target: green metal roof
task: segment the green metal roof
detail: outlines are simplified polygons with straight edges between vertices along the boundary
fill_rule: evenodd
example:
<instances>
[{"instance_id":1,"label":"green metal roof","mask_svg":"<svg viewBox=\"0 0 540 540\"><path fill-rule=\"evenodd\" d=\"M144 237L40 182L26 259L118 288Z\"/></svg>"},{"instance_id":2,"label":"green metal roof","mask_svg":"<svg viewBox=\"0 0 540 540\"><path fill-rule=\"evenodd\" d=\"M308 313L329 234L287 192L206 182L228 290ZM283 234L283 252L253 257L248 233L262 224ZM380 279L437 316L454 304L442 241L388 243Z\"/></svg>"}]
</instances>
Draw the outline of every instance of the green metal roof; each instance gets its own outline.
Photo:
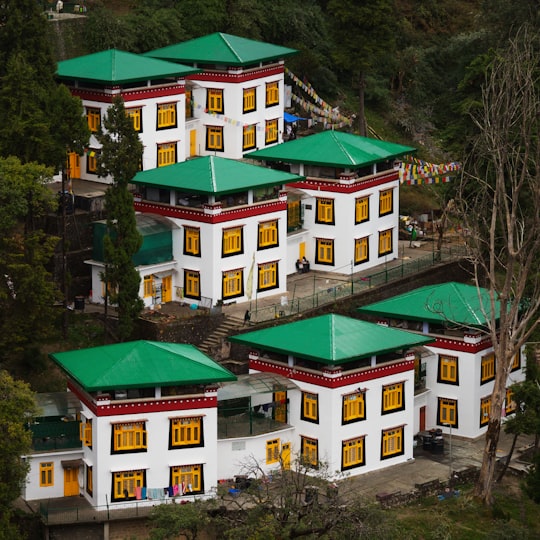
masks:
<instances>
[{"instance_id":1,"label":"green metal roof","mask_svg":"<svg viewBox=\"0 0 540 540\"><path fill-rule=\"evenodd\" d=\"M425 286L397 296L359 308L358 311L363 313L374 314L400 319L464 325L471 327L483 327L489 319L491 311L488 291L482 288L478 289L476 286L453 282L441 284ZM498 317L500 307L498 300L494 306Z\"/></svg>"},{"instance_id":2,"label":"green metal roof","mask_svg":"<svg viewBox=\"0 0 540 540\"><path fill-rule=\"evenodd\" d=\"M144 55L171 61L206 64L222 64L228 66L246 66L261 62L283 58L297 53L297 50L240 37L223 33L215 33L148 52Z\"/></svg>"},{"instance_id":3,"label":"green metal roof","mask_svg":"<svg viewBox=\"0 0 540 540\"><path fill-rule=\"evenodd\" d=\"M331 130L327 130L316 134L300 138L278 145L249 153L245 157L258 160L275 161L280 161L288 163L301 163L350 168L354 169L375 163L392 159L416 152L415 148L398 144L360 136L348 133Z\"/></svg>"},{"instance_id":4,"label":"green metal roof","mask_svg":"<svg viewBox=\"0 0 540 540\"><path fill-rule=\"evenodd\" d=\"M359 359L405 349L432 342L432 338L339 315L330 314L268 328L230 337L231 341L253 346L262 350L292 355L329 365L341 364Z\"/></svg>"},{"instance_id":5,"label":"green metal roof","mask_svg":"<svg viewBox=\"0 0 540 540\"><path fill-rule=\"evenodd\" d=\"M138 172L131 182L135 184L150 185L166 189L180 190L197 193L214 194L221 194L242 191L247 189L271 185L279 185L299 181L302 177L289 173L225 158L213 156L207 156L191 159L187 161L145 171Z\"/></svg>"},{"instance_id":6,"label":"green metal roof","mask_svg":"<svg viewBox=\"0 0 540 540\"><path fill-rule=\"evenodd\" d=\"M87 391L91 391L181 385L204 384L236 380L236 376L215 362L192 345L149 341L141 340L66 352L53 353L49 356L73 379Z\"/></svg>"},{"instance_id":7,"label":"green metal roof","mask_svg":"<svg viewBox=\"0 0 540 540\"><path fill-rule=\"evenodd\" d=\"M120 84L157 79L183 77L200 72L200 70L192 67L147 57L114 49L107 50L59 62L57 68L57 77L64 79L70 79L108 84Z\"/></svg>"}]
</instances>

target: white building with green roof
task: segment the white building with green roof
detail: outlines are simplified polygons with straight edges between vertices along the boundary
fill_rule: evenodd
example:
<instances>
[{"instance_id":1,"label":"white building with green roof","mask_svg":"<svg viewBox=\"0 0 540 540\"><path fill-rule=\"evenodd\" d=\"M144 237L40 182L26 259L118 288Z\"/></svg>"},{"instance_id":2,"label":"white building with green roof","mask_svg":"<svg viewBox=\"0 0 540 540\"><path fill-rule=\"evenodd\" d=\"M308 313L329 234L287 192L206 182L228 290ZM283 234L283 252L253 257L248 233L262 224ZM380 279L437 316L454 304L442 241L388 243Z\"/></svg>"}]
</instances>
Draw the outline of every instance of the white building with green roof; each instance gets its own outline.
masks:
<instances>
[{"instance_id":1,"label":"white building with green roof","mask_svg":"<svg viewBox=\"0 0 540 540\"><path fill-rule=\"evenodd\" d=\"M418 432L438 428L444 432L469 438L476 438L485 434L488 424L496 365L492 343L487 331L487 321L491 316L491 305L488 290L461 283L450 282L418 288L397 296L359 308L360 313L378 318L381 324L433 338L433 343L426 345L427 354L417 359L417 389L415 397L414 431ZM523 350L514 359L507 380L507 393L503 411L505 415L512 414L516 408L511 395L510 385L525 380L525 359ZM494 308L498 319L499 303L495 301Z\"/></svg>"}]
</instances>

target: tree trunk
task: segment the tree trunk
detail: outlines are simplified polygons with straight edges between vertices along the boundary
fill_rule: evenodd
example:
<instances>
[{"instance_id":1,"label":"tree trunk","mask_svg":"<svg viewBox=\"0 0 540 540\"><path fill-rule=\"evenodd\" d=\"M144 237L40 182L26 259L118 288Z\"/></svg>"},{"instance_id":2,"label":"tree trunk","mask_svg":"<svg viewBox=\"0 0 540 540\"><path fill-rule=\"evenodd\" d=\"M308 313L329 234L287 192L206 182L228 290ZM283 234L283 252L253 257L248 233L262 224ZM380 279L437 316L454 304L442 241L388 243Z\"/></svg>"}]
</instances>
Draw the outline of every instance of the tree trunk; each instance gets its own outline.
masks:
<instances>
[{"instance_id":1,"label":"tree trunk","mask_svg":"<svg viewBox=\"0 0 540 540\"><path fill-rule=\"evenodd\" d=\"M504 463L504 465L498 476L496 480L496 482L500 482L501 481L509 466L515 447L519 434L520 433L515 433L513 437L511 448L509 453Z\"/></svg>"},{"instance_id":2,"label":"tree trunk","mask_svg":"<svg viewBox=\"0 0 540 540\"><path fill-rule=\"evenodd\" d=\"M365 137L367 136L366 122L365 115L365 79L364 72L361 72L359 76L359 135Z\"/></svg>"}]
</instances>

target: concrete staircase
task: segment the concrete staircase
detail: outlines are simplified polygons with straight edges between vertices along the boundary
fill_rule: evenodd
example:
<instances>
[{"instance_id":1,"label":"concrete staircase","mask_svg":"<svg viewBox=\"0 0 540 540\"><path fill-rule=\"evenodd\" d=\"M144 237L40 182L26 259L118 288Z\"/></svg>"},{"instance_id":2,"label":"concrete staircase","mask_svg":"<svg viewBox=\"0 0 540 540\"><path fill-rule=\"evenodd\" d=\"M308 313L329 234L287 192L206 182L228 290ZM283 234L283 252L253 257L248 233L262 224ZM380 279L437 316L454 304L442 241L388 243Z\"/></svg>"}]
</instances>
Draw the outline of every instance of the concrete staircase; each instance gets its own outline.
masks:
<instances>
[{"instance_id":1,"label":"concrete staircase","mask_svg":"<svg viewBox=\"0 0 540 540\"><path fill-rule=\"evenodd\" d=\"M217 361L223 360L229 356L224 353L227 345L227 337L236 333L244 324L244 319L231 315L227 315L219 326L211 333L197 346L200 350Z\"/></svg>"}]
</instances>

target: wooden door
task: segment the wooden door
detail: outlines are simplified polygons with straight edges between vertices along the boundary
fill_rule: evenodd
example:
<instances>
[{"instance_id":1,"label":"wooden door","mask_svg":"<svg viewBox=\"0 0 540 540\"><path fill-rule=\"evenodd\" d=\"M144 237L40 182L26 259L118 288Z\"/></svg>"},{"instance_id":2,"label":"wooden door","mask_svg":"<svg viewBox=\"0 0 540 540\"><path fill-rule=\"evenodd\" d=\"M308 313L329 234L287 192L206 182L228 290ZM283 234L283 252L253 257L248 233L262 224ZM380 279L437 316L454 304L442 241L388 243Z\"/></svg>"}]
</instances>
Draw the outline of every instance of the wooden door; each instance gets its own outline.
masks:
<instances>
[{"instance_id":1,"label":"wooden door","mask_svg":"<svg viewBox=\"0 0 540 540\"><path fill-rule=\"evenodd\" d=\"M173 301L172 300L172 276L165 276L162 280L162 302L164 303Z\"/></svg>"},{"instance_id":2,"label":"wooden door","mask_svg":"<svg viewBox=\"0 0 540 540\"><path fill-rule=\"evenodd\" d=\"M71 496L75 496L79 495L79 490L78 475L79 471L78 467L69 467L64 469L64 496L68 497Z\"/></svg>"},{"instance_id":3,"label":"wooden door","mask_svg":"<svg viewBox=\"0 0 540 540\"><path fill-rule=\"evenodd\" d=\"M426 408L427 407L423 406L419 409L420 416L419 417L419 431L425 431L426 427L425 428L426 420Z\"/></svg>"},{"instance_id":4,"label":"wooden door","mask_svg":"<svg viewBox=\"0 0 540 540\"><path fill-rule=\"evenodd\" d=\"M305 256L306 250L305 251L306 246L305 242L301 242L299 245L299 259L301 259Z\"/></svg>"},{"instance_id":5,"label":"wooden door","mask_svg":"<svg viewBox=\"0 0 540 540\"><path fill-rule=\"evenodd\" d=\"M190 138L189 153L190 157L196 156L197 154L197 131L195 130L191 130L190 133Z\"/></svg>"},{"instance_id":6,"label":"wooden door","mask_svg":"<svg viewBox=\"0 0 540 540\"><path fill-rule=\"evenodd\" d=\"M275 404L274 409L274 419L278 422L287 423L287 414L286 391L276 391L273 396L274 404Z\"/></svg>"},{"instance_id":7,"label":"wooden door","mask_svg":"<svg viewBox=\"0 0 540 540\"><path fill-rule=\"evenodd\" d=\"M80 157L76 152L71 152L68 156L68 163L70 178L80 178Z\"/></svg>"},{"instance_id":8,"label":"wooden door","mask_svg":"<svg viewBox=\"0 0 540 540\"><path fill-rule=\"evenodd\" d=\"M287 470L290 469L291 451L291 442L287 442L282 444L281 451L281 457L282 467Z\"/></svg>"}]
</instances>

